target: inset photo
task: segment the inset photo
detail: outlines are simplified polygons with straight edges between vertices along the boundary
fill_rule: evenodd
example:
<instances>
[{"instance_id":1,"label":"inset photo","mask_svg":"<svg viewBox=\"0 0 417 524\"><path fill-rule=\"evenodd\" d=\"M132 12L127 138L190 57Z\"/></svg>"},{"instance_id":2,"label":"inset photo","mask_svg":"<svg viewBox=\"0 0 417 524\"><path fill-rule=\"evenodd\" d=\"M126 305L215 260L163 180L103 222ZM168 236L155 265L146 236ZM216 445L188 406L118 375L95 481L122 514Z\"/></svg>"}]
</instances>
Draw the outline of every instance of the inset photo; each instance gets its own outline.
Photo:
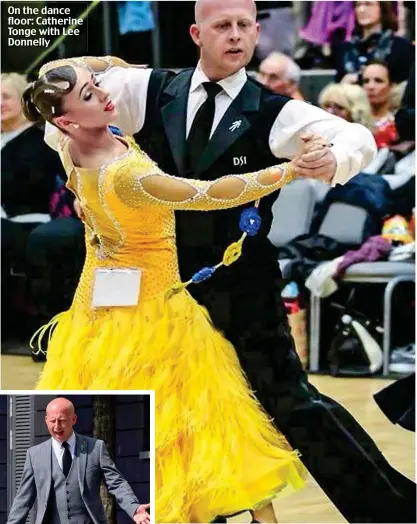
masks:
<instances>
[{"instance_id":1,"label":"inset photo","mask_svg":"<svg viewBox=\"0 0 417 524\"><path fill-rule=\"evenodd\" d=\"M0 394L0 523L56 524L60 523L89 524L152 524L154 509L154 392L135 392L111 394L74 394L70 392L63 395L51 394Z\"/></svg>"}]
</instances>

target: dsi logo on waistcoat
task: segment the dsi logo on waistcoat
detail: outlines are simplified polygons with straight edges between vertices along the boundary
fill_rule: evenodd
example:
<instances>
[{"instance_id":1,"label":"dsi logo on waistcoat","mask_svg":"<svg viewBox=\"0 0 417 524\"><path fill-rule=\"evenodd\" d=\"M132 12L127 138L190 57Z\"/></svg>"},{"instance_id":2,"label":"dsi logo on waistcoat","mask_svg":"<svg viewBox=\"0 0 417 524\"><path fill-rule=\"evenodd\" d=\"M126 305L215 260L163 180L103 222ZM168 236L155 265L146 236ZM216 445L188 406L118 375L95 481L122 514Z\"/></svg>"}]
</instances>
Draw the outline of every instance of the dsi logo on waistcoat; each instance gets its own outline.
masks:
<instances>
[{"instance_id":1,"label":"dsi logo on waistcoat","mask_svg":"<svg viewBox=\"0 0 417 524\"><path fill-rule=\"evenodd\" d=\"M233 157L233 165L236 166L242 166L247 164L246 156L241 156L239 157Z\"/></svg>"}]
</instances>

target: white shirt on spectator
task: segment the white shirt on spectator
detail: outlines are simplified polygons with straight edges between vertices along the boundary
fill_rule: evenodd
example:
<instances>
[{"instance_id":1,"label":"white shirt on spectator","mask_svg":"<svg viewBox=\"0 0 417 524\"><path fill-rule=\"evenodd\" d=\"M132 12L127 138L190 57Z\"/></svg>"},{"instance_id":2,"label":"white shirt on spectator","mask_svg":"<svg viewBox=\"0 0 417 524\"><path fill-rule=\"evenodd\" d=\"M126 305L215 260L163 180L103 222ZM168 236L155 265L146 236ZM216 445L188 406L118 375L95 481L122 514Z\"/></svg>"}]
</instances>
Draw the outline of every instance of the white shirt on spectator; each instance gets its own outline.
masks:
<instances>
[{"instance_id":1,"label":"white shirt on spectator","mask_svg":"<svg viewBox=\"0 0 417 524\"><path fill-rule=\"evenodd\" d=\"M348 122L308 103L296 100L290 100L279 113L271 129L269 137L269 144L272 154L278 158L292 159L301 146L300 134L307 132L312 132L322 135L333 144L332 150L336 158L337 168L331 185L343 184L367 166L373 159L377 150L372 133L362 125ZM101 86L109 91L111 99L117 107L118 115L114 124L125 134L132 135L140 131L144 124L147 99L147 90L152 69L112 67L100 75ZM215 98L215 113L212 132L215 130L229 106L237 96L247 80L247 71L243 68L234 74L218 82L223 89ZM186 131L188 135L194 117L207 96L202 83L209 80L198 63L192 76L187 109ZM50 146L56 148L55 141L51 134L51 127L48 123L45 139Z\"/></svg>"}]
</instances>

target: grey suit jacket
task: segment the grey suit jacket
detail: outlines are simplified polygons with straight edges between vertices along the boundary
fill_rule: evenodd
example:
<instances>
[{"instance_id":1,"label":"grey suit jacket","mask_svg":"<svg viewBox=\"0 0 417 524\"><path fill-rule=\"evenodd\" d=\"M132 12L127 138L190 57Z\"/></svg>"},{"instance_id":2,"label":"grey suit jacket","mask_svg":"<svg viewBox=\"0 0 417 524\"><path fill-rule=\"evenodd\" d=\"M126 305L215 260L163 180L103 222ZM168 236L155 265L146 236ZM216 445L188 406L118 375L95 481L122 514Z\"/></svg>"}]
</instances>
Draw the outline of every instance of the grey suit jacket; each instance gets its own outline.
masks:
<instances>
[{"instance_id":1,"label":"grey suit jacket","mask_svg":"<svg viewBox=\"0 0 417 524\"><path fill-rule=\"evenodd\" d=\"M100 485L103 478L110 493L115 496L119 506L132 518L139 505L138 501L132 490L111 459L103 441L76 434L76 445L75 454L77 458L78 477L82 498L94 524L106 524L104 511L100 496ZM36 500L37 503L36 524L41 524L47 508L52 482L52 439L28 449L21 483L13 503L8 519L6 524L25 524L28 515Z\"/></svg>"}]
</instances>

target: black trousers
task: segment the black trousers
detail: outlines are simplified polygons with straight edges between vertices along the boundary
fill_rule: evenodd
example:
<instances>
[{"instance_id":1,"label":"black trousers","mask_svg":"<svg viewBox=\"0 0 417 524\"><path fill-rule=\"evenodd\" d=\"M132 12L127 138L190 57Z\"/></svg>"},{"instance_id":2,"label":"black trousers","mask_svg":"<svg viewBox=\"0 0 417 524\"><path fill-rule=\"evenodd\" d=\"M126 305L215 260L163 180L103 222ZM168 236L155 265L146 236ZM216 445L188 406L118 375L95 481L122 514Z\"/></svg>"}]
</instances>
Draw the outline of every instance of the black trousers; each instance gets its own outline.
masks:
<instances>
[{"instance_id":1,"label":"black trousers","mask_svg":"<svg viewBox=\"0 0 417 524\"><path fill-rule=\"evenodd\" d=\"M190 291L199 302L207 307L215 324L233 344L237 351L241 364L256 395L279 429L286 437L293 448L300 451L301 459L311 474L348 522L416 522L416 484L391 467L370 436L346 409L335 400L321 393L309 383L296 352L281 299L279 282L274 286L274 278L259 278L255 281L253 275L257 273L267 277L268 270L257 267L247 273L241 271L240 278L234 280L232 268L222 288L221 279L189 287Z\"/></svg>"}]
</instances>

